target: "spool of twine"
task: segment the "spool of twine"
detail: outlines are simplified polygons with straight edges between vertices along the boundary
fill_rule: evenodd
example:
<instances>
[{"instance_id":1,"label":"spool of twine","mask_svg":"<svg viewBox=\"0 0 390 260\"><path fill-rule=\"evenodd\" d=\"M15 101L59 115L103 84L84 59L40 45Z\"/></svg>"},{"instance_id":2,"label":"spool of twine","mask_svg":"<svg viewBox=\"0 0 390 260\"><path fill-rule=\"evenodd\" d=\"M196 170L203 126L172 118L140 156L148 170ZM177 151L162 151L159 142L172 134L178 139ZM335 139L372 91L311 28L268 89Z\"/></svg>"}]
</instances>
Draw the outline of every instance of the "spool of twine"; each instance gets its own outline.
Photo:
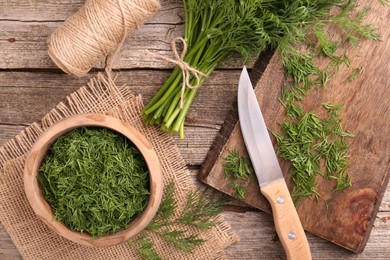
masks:
<instances>
[{"instance_id":1,"label":"spool of twine","mask_svg":"<svg viewBox=\"0 0 390 260\"><path fill-rule=\"evenodd\" d=\"M48 41L49 48L48 53L52 60L66 73L80 77L85 75L91 68L110 55L114 56L121 46L128 34L142 24L160 8L160 0L87 0L85 4L72 16L67 19L62 26L55 30L49 38Z\"/></svg>"}]
</instances>

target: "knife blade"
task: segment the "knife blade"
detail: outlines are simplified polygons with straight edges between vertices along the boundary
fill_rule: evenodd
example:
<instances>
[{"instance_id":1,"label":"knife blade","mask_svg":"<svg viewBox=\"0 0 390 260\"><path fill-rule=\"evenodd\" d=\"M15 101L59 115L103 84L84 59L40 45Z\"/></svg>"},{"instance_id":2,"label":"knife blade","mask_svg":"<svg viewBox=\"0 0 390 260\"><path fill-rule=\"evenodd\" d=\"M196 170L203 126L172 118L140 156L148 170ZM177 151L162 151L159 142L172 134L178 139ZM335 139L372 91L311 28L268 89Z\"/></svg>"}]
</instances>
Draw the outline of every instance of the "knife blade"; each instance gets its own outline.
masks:
<instances>
[{"instance_id":1,"label":"knife blade","mask_svg":"<svg viewBox=\"0 0 390 260\"><path fill-rule=\"evenodd\" d=\"M279 164L262 114L246 68L244 66L239 80L238 91L238 110L240 126L243 138L263 195L267 198L272 208L273 217L277 233L285 251L288 259L311 259L311 254L309 245L304 231L287 186L285 181Z\"/></svg>"}]
</instances>

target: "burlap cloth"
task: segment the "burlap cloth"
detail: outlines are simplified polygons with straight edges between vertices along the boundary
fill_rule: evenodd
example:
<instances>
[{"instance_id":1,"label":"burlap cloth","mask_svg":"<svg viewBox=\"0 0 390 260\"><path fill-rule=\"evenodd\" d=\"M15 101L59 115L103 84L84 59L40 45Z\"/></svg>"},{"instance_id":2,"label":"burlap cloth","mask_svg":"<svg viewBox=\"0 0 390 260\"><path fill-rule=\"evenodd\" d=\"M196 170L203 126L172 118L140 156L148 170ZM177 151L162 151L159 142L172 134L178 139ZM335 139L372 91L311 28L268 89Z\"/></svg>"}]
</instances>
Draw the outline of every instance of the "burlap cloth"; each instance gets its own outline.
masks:
<instances>
[{"instance_id":1,"label":"burlap cloth","mask_svg":"<svg viewBox=\"0 0 390 260\"><path fill-rule=\"evenodd\" d=\"M0 219L23 258L32 259L139 259L140 255L126 243L106 248L92 248L78 245L54 233L42 222L36 217L29 204L25 195L23 185L23 171L26 154L39 135L52 124L65 117L82 113L94 113L107 114L121 119L130 123L148 138L153 145L160 159L163 170L165 185L173 179L175 183L175 196L178 202L178 211L183 209L188 192L196 189L189 172L172 138L155 127L144 125L141 111L143 106L141 97L132 95L130 89L125 86L120 87L112 86L103 74L99 74L86 85L67 97L66 101L59 104L38 122L32 124L0 148ZM218 215L219 224L210 230L201 232L195 229L188 228L190 232L198 233L206 242L192 253L185 253L166 243L157 236L151 234L156 250L163 259L226 259L224 249L236 241L237 237L230 229L229 225Z\"/></svg>"}]
</instances>

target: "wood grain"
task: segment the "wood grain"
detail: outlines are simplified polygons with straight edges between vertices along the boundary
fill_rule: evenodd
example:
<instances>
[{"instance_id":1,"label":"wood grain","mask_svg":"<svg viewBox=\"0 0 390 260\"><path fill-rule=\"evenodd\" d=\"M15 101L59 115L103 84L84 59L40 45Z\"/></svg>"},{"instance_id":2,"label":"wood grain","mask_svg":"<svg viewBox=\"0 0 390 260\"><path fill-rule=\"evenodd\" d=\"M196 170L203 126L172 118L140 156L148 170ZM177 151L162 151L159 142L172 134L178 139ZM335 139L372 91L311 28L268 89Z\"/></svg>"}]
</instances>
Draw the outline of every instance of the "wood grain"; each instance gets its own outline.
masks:
<instances>
[{"instance_id":1,"label":"wood grain","mask_svg":"<svg viewBox=\"0 0 390 260\"><path fill-rule=\"evenodd\" d=\"M63 21L75 13L85 2L85 0L33 0L20 2L16 0L0 0L0 21L3 20L27 22L37 21L35 22L52 21ZM161 0L161 9L159 10L159 14L152 17L148 20L148 23L155 24L178 24L183 22L183 6L181 0Z\"/></svg>"},{"instance_id":2,"label":"wood grain","mask_svg":"<svg viewBox=\"0 0 390 260\"><path fill-rule=\"evenodd\" d=\"M57 67L47 54L47 39L55 29L59 27L67 17L76 12L84 1L79 1L65 0L60 2L51 0L49 1L31 0L22 4L17 0L0 0L0 22L1 26L0 41L0 68L10 68L14 69L27 68L53 68L57 69ZM175 64L169 64L164 61L145 52L147 50L153 51L165 56L174 57L171 51L171 42L174 37L183 35L184 30L183 23L183 8L180 0L161 0L162 9L137 30L131 33L123 45L113 66L114 69L145 68L173 68ZM227 63L223 63L218 67L225 68L237 68L242 67L242 61L236 58ZM255 58L247 63L250 67L254 64ZM95 66L98 68L103 68L103 61Z\"/></svg>"},{"instance_id":3,"label":"wood grain","mask_svg":"<svg viewBox=\"0 0 390 260\"><path fill-rule=\"evenodd\" d=\"M51 109L55 105L69 94L88 82L88 79L84 78L78 79L61 73L43 72L0 72L0 98L8 102L0 102L0 111L8 111L0 114L0 121L4 124L29 124L39 119ZM239 77L239 71L217 71L208 78L206 83L202 87L206 91L199 91L196 100L190 110L187 119L187 123L193 125L200 124L207 124L220 125L224 120L228 111L232 105L237 88L236 83ZM170 70L165 71L145 70L126 70L116 74L116 84L121 85L125 84L132 90L135 95L142 94L144 102L148 102L158 89L170 75ZM89 78L95 74L88 74ZM35 114L30 112L35 110ZM207 100L207 106L204 105Z\"/></svg>"},{"instance_id":4,"label":"wood grain","mask_svg":"<svg viewBox=\"0 0 390 260\"><path fill-rule=\"evenodd\" d=\"M342 67L332 80L325 90L313 91L310 96L305 99L304 106L307 111L314 111L323 117L326 111L321 108L321 104L326 102L337 103L344 103L344 109L341 116L344 120L344 127L355 134L349 149L351 155L349 173L353 183L353 187L337 192L332 191L335 182L325 181L321 178L317 178L317 188L321 196L319 202L307 199L302 201L297 207L298 212L305 229L310 232L342 246L356 252L362 252L369 236L384 190L388 183L390 158L388 130L390 126L389 104L390 86L389 72L390 48L386 43L390 38L390 34L386 23L390 18L390 13L375 1L361 2L362 6L372 8L366 22L378 25L383 42L363 41L360 48L345 47L352 65L348 67ZM262 108L267 126L271 129L278 129L278 124L283 118L283 110L278 101L283 83L283 72L276 54L271 61L255 89L259 103ZM245 148L238 125L233 125L235 120L230 120L226 124L233 129L230 135L225 136L226 141L221 148L221 143L216 140L212 147L213 153L218 154L218 158L215 163L215 157L207 158L200 171L200 179L206 183L230 195L234 195L233 189L228 186L230 180L225 179L223 171L223 159L231 149L235 149L246 155ZM269 205L258 191L256 180L249 185L249 193L244 202L269 212ZM359 78L351 82L346 81L353 71L361 66L365 69ZM292 184L288 174L288 164L280 161L290 188ZM319 61L319 66L324 66L323 61ZM329 205L329 210L324 206L325 202ZM225 134L220 132L217 136ZM220 129L225 129L224 124Z\"/></svg>"}]
</instances>

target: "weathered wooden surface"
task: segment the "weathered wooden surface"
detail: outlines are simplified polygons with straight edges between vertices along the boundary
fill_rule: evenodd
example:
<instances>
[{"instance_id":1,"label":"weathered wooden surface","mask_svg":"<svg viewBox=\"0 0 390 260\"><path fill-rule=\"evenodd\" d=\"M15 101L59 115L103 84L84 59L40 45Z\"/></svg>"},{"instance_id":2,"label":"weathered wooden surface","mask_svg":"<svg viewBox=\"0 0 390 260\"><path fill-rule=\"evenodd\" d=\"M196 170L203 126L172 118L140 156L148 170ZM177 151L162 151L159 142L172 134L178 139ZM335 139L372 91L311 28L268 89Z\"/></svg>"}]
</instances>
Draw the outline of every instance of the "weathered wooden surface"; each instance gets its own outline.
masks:
<instances>
[{"instance_id":1,"label":"weathered wooden surface","mask_svg":"<svg viewBox=\"0 0 390 260\"><path fill-rule=\"evenodd\" d=\"M389 177L390 153L388 149L390 143L390 139L387 132L390 127L389 101L390 89L389 69L390 49L389 44L390 34L384 21L388 21L390 17L389 11L374 2L365 2L362 7L372 7L371 12L367 17L367 22L377 24L382 37L383 42L363 41L360 48L345 47L351 61L351 67L343 66L330 82L324 90L313 91L305 100L304 105L306 111L315 111L323 117L325 110L320 108L322 103L344 103L344 109L341 115L343 119L344 127L357 136L352 140L349 150L351 157L348 172L353 184L350 188L337 192L331 191L335 183L319 177L316 180L316 188L320 195L319 201L305 199L301 201L297 207L304 229L310 232L351 250L357 252L362 251L369 236L384 190L387 185ZM206 183L228 194L234 194L234 190L228 185L231 181L225 177L223 166L225 157L234 149L247 156L239 125L237 112L228 117L227 124L222 126L220 135L228 134L223 144L218 138L210 150L211 158L207 157L200 171L200 179ZM284 73L280 63L280 56L276 53L256 87L256 94L268 127L273 130L277 129L284 116L284 110L278 100L281 94L284 83ZM251 205L270 212L269 204L259 191L258 183L254 181L248 184L249 191L244 201ZM365 68L360 77L350 82L346 81L352 71L359 67ZM288 173L289 165L281 161L281 165L286 179L291 179ZM224 131L228 127L232 132ZM330 28L332 34L335 28ZM292 183L288 181L291 190ZM214 154L218 154L217 161ZM323 204L327 202L328 208Z\"/></svg>"},{"instance_id":2,"label":"weathered wooden surface","mask_svg":"<svg viewBox=\"0 0 390 260\"><path fill-rule=\"evenodd\" d=\"M50 59L47 53L47 38L56 28L60 26L65 19L77 11L84 2L83 0L65 0L60 2L52 0L45 1L39 0L26 1L22 3L16 0L0 0L0 14L1 28L0 41L1 45L0 52L0 68L11 68L15 69L22 68L57 68L53 61ZM128 68L171 68L175 65L168 64L164 61L151 55L145 53L146 50L157 52L162 55L174 57L170 50L172 38L183 35L183 8L180 0L163 0L161 3L162 7L160 11L137 30L131 32L124 44L113 67L121 69ZM227 68L238 68L243 64L237 59L230 63L220 66ZM101 64L96 67L103 67Z\"/></svg>"},{"instance_id":3,"label":"weathered wooden surface","mask_svg":"<svg viewBox=\"0 0 390 260\"><path fill-rule=\"evenodd\" d=\"M13 137L26 126L39 119L61 100L87 82L94 72L81 79L71 78L57 69L47 55L46 41L51 32L83 4L85 0L32 0L28 1L8 0L0 0L0 145ZM135 94L142 94L146 103L169 75L172 65L144 55L144 50L148 49L164 54L173 55L169 50L170 38L183 32L182 6L180 0L162 0L162 10L128 38L114 66L120 69L117 81L120 85L126 82ZM238 61L231 65L222 67L209 78L203 90L198 92L198 96L191 109L186 126L186 140L175 139L186 162L193 171L194 179L215 137L235 100L236 87L241 65ZM236 201L222 213L242 239L226 250L230 259L284 259L284 252L279 241L277 241L271 216L248 207ZM313 235L308 235L314 259L390 259L390 188L388 188L375 221L374 227L365 250L362 254L356 255ZM21 259L10 238L0 224L0 259Z\"/></svg>"}]
</instances>

